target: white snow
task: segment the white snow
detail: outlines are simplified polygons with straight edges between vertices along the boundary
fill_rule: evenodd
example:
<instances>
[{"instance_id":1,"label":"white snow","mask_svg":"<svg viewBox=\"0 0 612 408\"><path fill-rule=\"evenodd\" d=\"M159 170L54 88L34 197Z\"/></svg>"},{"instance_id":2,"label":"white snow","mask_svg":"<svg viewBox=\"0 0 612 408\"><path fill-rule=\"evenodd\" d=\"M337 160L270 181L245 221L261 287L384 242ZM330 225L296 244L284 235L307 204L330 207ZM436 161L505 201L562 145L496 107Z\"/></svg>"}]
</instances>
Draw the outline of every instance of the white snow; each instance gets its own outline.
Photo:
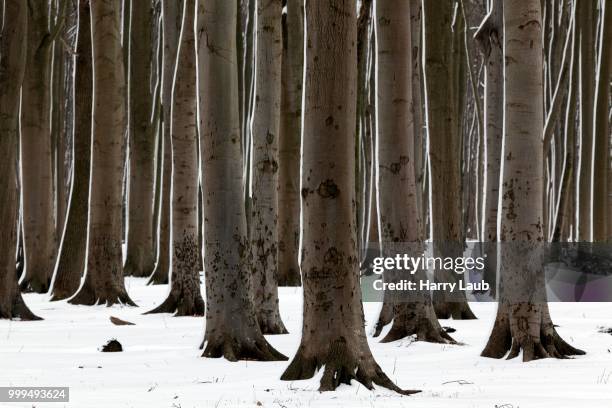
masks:
<instances>
[{"instance_id":1,"label":"white snow","mask_svg":"<svg viewBox=\"0 0 612 408\"><path fill-rule=\"evenodd\" d=\"M0 403L0 407L76 407L80 408L161 407L360 407L485 407L489 408L612 407L612 335L597 332L599 326L612 326L612 305L608 303L550 303L551 313L561 335L574 346L585 349L588 354L574 359L559 360L547 359L523 364L519 359L507 361L483 358L479 355L488 337L496 309L495 303L475 303L471 305L479 321L442 321L443 325L458 329L452 336L465 345L442 345L406 340L384 344L370 337L373 354L386 372L401 388L422 389L421 393L407 397L382 389L370 391L355 382L334 392L317 392L320 373L313 380L286 382L278 380L288 363L236 362L201 358L199 347L203 334L204 319L142 314L164 299L168 286L145 286L146 279L126 278L126 285L132 298L140 307L73 306L64 302L48 302L46 295L26 294L25 299L33 311L46 320L38 322L0 321L0 386L70 386L70 402L38 404ZM299 345L301 326L301 288L280 288L281 315L291 334L266 337L277 349L291 358ZM101 353L98 349L110 338L119 339L125 350L121 353ZM379 304L365 303L368 334L377 316ZM136 326L115 326L109 322L110 315L133 322Z\"/></svg>"}]
</instances>

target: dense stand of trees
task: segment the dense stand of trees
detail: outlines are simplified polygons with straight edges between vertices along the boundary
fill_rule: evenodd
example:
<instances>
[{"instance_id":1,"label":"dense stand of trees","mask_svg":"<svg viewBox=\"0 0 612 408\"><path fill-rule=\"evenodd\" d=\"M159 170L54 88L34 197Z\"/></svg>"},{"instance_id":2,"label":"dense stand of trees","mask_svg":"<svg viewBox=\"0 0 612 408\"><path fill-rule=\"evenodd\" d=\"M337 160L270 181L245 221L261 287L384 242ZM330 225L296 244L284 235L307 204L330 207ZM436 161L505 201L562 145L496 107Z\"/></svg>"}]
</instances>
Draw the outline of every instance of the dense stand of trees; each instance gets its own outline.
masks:
<instances>
[{"instance_id":1,"label":"dense stand of trees","mask_svg":"<svg viewBox=\"0 0 612 408\"><path fill-rule=\"evenodd\" d=\"M0 318L39 319L23 301L22 290L49 294L51 300L83 305L133 304L124 285L124 276L147 277L150 284L169 284L168 294L152 312L206 317L202 356L269 361L288 359L269 344L263 335L287 333L279 311L278 286L304 286L303 340L282 378L288 381L309 378L324 365L321 390L332 390L354 378L369 388L376 384L404 393L379 367L367 344L359 277L374 252L392 253L399 242L420 250L429 239L437 256L461 256L468 241L478 241L487 258L484 276L500 299L496 320L483 356L498 358L522 354L523 360L583 354L559 337L547 307L541 249L547 242L577 242L579 257L589 257L591 244L612 241L612 164L610 156L610 103L612 6L608 0L49 0L0 0ZM463 292L442 296L436 292L398 303L386 296L373 334L392 324L383 342L415 335L419 341L456 343L439 324L438 318L476 319ZM460 275L436 270L437 282L458 282ZM419 270L410 279L424 279L426 270ZM200 289L203 269L206 297Z\"/></svg>"}]
</instances>

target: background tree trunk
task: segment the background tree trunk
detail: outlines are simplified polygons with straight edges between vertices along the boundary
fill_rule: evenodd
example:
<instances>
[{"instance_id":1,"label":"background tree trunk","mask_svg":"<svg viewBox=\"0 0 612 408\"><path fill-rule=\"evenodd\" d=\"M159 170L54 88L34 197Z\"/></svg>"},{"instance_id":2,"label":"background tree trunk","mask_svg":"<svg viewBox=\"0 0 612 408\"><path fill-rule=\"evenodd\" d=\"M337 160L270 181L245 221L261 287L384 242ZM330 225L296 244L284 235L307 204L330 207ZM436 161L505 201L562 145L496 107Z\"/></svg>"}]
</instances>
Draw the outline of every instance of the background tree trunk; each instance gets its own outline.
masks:
<instances>
[{"instance_id":1,"label":"background tree trunk","mask_svg":"<svg viewBox=\"0 0 612 408\"><path fill-rule=\"evenodd\" d=\"M4 0L4 23L0 32L0 101L0 158L0 175L0 225L2 238L0 242L0 319L18 318L22 320L35 320L40 319L32 313L24 302L18 287L15 273L18 219L16 219L18 199L16 164L20 88L23 81L26 64L28 11L27 3L22 0Z\"/></svg>"},{"instance_id":2,"label":"background tree trunk","mask_svg":"<svg viewBox=\"0 0 612 408\"><path fill-rule=\"evenodd\" d=\"M22 289L30 289L40 294L48 291L52 275L56 248L55 235L53 165L50 122L51 102L51 55L53 40L49 28L49 7L46 1L29 1L28 44L28 53L22 93L21 138L21 151L22 203L25 258L25 270L21 283Z\"/></svg>"},{"instance_id":3,"label":"background tree trunk","mask_svg":"<svg viewBox=\"0 0 612 408\"><path fill-rule=\"evenodd\" d=\"M79 0L79 7L77 53L75 57L75 89L79 90L75 94L75 122L73 140L73 153L74 159L69 207L65 226L55 269L53 282L51 290L51 300L61 300L69 297L78 291L81 276L85 266L87 223L91 157L91 122L92 100L92 64L90 6L90 0Z\"/></svg>"},{"instance_id":4,"label":"background tree trunk","mask_svg":"<svg viewBox=\"0 0 612 408\"><path fill-rule=\"evenodd\" d=\"M481 355L488 357L501 358L510 350L509 358L517 357L522 349L524 361L547 357L561 357L574 354L584 354L563 341L556 332L549 314L544 283L543 256L544 231L543 226L543 196L544 188L542 127L543 121L542 42L540 0L506 0L504 4L505 110L505 128L503 157L502 210L500 237L501 243L501 269L502 273L501 294L497 317L488 343Z\"/></svg>"},{"instance_id":5,"label":"background tree trunk","mask_svg":"<svg viewBox=\"0 0 612 408\"><path fill-rule=\"evenodd\" d=\"M196 54L194 28L196 0L184 0L183 18L173 91L171 115L172 153L172 222L171 226L172 236L172 271L170 279L171 286L167 300L149 313L172 313L176 311L176 316L204 316L204 303L200 290L199 264L198 264L200 248L198 240L198 172L197 109Z\"/></svg>"},{"instance_id":6,"label":"background tree trunk","mask_svg":"<svg viewBox=\"0 0 612 408\"><path fill-rule=\"evenodd\" d=\"M105 303L109 306L120 302L136 306L125 291L122 264L122 191L124 136L126 125L125 83L120 32L121 28L121 0L96 0L91 3L92 39L92 50L94 71L93 80L92 142L93 146L92 155L91 187L89 201L88 241L85 279L77 293L69 302L73 304L95 305Z\"/></svg>"},{"instance_id":7,"label":"background tree trunk","mask_svg":"<svg viewBox=\"0 0 612 408\"><path fill-rule=\"evenodd\" d=\"M154 250L153 211L155 172L155 128L153 119L154 99L152 89L154 81L152 67L154 52L152 37L153 6L151 0L132 0L130 8L129 78L129 174L127 252L124 273L128 276L147 277L153 273L155 257Z\"/></svg>"},{"instance_id":8,"label":"background tree trunk","mask_svg":"<svg viewBox=\"0 0 612 408\"><path fill-rule=\"evenodd\" d=\"M205 0L200 3L198 15L198 79L200 102L201 171L203 192L206 293L208 302L206 317L206 330L202 346L204 357L224 357L231 361L243 359L266 360L282 360L287 359L269 344L261 333L250 294L251 252L247 233L244 200L244 185L241 153L236 36L237 6L235 1L219 0Z\"/></svg>"},{"instance_id":9,"label":"background tree trunk","mask_svg":"<svg viewBox=\"0 0 612 408\"><path fill-rule=\"evenodd\" d=\"M354 3L340 0L306 1L307 50L306 57L303 160L302 177L303 244L301 262L304 290L304 317L301 343L293 360L281 378L289 381L311 378L318 369L325 366L320 387L321 391L335 390L341 383L349 384L354 378L371 390L373 383L407 394L392 383L376 362L370 351L365 334L359 275L355 198L355 134L357 58L356 48L357 38L356 12Z\"/></svg>"},{"instance_id":10,"label":"background tree trunk","mask_svg":"<svg viewBox=\"0 0 612 408\"><path fill-rule=\"evenodd\" d=\"M278 142L280 119L282 35L281 19L282 9L282 0L257 0L257 23L256 46L255 102L252 125L252 196L250 220L250 230L251 248L253 252L253 277L251 289L254 296L256 314L263 334L285 334L287 331L281 319L278 304L277 262L278 242Z\"/></svg>"},{"instance_id":11,"label":"background tree trunk","mask_svg":"<svg viewBox=\"0 0 612 408\"><path fill-rule=\"evenodd\" d=\"M300 172L302 83L303 75L303 2L299 0L288 0L285 24L286 30L283 45L281 84L281 109L279 139L279 181L278 204L278 286L300 286L301 280L298 260L299 249L300 207L299 196Z\"/></svg>"}]
</instances>

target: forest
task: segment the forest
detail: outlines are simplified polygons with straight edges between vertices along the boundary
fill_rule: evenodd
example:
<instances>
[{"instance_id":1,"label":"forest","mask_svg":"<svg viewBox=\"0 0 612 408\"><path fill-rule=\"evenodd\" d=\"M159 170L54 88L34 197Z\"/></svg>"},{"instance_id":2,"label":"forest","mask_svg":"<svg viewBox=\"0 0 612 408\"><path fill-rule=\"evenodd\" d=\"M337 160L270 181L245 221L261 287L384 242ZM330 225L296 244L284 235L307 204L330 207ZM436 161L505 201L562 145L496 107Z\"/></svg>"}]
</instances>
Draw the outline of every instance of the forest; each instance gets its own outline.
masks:
<instances>
[{"instance_id":1,"label":"forest","mask_svg":"<svg viewBox=\"0 0 612 408\"><path fill-rule=\"evenodd\" d=\"M311 406L543 407L608 406L612 393L612 301L612 179L611 128L612 0L0 0L0 387L70 386L72 407ZM422 257L409 274L377 257ZM460 271L427 265L424 258L462 260ZM404 281L430 288L399 294L387 288Z\"/></svg>"}]
</instances>

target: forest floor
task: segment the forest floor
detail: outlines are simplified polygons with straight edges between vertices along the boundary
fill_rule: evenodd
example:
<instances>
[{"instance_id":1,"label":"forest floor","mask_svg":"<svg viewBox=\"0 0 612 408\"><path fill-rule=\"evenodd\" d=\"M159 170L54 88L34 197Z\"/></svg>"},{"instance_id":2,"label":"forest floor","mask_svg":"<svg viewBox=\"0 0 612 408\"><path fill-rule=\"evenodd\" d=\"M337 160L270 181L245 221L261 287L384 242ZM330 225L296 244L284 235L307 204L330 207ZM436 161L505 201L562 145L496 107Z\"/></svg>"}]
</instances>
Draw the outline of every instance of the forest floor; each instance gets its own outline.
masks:
<instances>
[{"instance_id":1,"label":"forest floor","mask_svg":"<svg viewBox=\"0 0 612 408\"><path fill-rule=\"evenodd\" d=\"M198 347L203 335L204 319L141 314L165 299L167 286L145 286L146 279L126 278L126 285L131 297L140 307L73 306L64 302L48 302L46 295L26 294L25 298L31 309L46 320L37 322L0 321L0 386L70 386L70 402L38 404L0 403L0 407L71 407L86 408L157 407L180 408L203 407L440 407L537 408L556 407L612 407L612 335L598 332L601 326L612 327L612 303L550 303L551 313L561 336L575 346L587 351L588 355L566 360L545 359L524 364L518 359L508 361L483 358L478 356L487 340L496 310L495 303L473 303L472 307L479 319L474 321L442 321L442 325L456 328L453 337L464 345L443 345L404 341L382 344L370 337L373 354L386 373L402 388L421 389L421 393L406 398L382 388L370 391L355 382L350 386L341 386L337 392L318 393L318 375L312 380L285 382L278 380L288 363L228 362L224 359L201 359ZM269 341L280 351L290 357L294 355L300 340L302 305L300 288L280 288L281 313L290 335L268 336ZM124 347L123 353L103 353L98 350L111 338L116 338ZM365 303L368 334L376 318L380 304ZM110 315L132 322L135 326L115 326L109 320Z\"/></svg>"}]
</instances>

